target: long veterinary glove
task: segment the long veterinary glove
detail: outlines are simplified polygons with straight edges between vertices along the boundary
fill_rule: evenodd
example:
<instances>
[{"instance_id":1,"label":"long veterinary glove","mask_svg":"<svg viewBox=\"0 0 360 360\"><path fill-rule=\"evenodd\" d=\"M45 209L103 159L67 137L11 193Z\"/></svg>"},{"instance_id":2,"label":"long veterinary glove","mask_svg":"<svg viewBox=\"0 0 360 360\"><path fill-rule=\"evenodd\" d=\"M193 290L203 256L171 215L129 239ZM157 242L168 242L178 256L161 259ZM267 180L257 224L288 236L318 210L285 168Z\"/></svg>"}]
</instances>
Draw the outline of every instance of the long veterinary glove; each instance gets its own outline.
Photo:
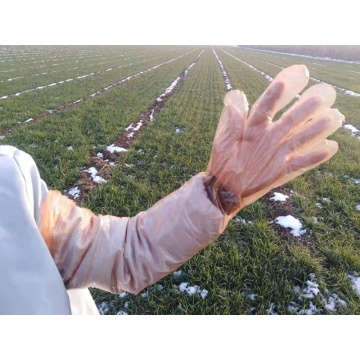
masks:
<instances>
[{"instance_id":1,"label":"long veterinary glove","mask_svg":"<svg viewBox=\"0 0 360 360\"><path fill-rule=\"evenodd\" d=\"M337 110L329 108L335 103L336 92L329 84L318 84L309 88L291 108L284 113L278 121L272 122L274 115L289 103L308 84L309 74L305 65L294 65L280 72L261 96L252 107L249 116L247 99L244 93L237 90L228 92L224 100L225 105L216 132L211 156L207 169L205 183L208 194L211 199L223 213L231 217L244 207L254 202L272 189L281 185L328 160L337 152L338 143L325 139L338 129L344 120L344 116Z\"/></svg>"}]
</instances>

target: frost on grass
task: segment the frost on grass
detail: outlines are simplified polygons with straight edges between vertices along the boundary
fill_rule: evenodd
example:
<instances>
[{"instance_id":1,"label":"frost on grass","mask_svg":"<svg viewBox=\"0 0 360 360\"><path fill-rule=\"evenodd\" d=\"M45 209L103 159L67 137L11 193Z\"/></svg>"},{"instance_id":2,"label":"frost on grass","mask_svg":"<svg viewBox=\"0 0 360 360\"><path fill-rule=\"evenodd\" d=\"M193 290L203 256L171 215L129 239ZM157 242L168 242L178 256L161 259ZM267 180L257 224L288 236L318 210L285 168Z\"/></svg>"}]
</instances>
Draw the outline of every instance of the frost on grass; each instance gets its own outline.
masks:
<instances>
[{"instance_id":1,"label":"frost on grass","mask_svg":"<svg viewBox=\"0 0 360 360\"><path fill-rule=\"evenodd\" d=\"M178 289L181 293L183 293L185 292L191 296L196 295L194 294L199 294L202 299L203 299L207 296L208 292L206 289L201 289L198 285L192 286L188 285L188 283L184 282L178 286L174 285L174 287Z\"/></svg>"},{"instance_id":2,"label":"frost on grass","mask_svg":"<svg viewBox=\"0 0 360 360\"><path fill-rule=\"evenodd\" d=\"M84 171L88 172L90 174L94 182L101 184L102 183L107 183L107 181L103 178L99 176L97 176L98 171L95 167L91 167L88 169Z\"/></svg>"},{"instance_id":3,"label":"frost on grass","mask_svg":"<svg viewBox=\"0 0 360 360\"><path fill-rule=\"evenodd\" d=\"M278 201L281 202L287 201L286 200L290 197L288 196L278 192L274 192L274 195L269 199L276 202Z\"/></svg>"},{"instance_id":4,"label":"frost on grass","mask_svg":"<svg viewBox=\"0 0 360 360\"><path fill-rule=\"evenodd\" d=\"M288 215L286 216L281 216L277 217L274 221L285 228L289 228L293 229L290 232L293 236L298 237L306 233L306 229L302 230L302 225L300 221L292 216L293 215Z\"/></svg>"},{"instance_id":5,"label":"frost on grass","mask_svg":"<svg viewBox=\"0 0 360 360\"><path fill-rule=\"evenodd\" d=\"M351 285L353 289L359 297L360 295L360 277L357 277L357 273L353 274L355 275L349 275L351 274L346 275L346 279L347 278L351 281Z\"/></svg>"}]
</instances>

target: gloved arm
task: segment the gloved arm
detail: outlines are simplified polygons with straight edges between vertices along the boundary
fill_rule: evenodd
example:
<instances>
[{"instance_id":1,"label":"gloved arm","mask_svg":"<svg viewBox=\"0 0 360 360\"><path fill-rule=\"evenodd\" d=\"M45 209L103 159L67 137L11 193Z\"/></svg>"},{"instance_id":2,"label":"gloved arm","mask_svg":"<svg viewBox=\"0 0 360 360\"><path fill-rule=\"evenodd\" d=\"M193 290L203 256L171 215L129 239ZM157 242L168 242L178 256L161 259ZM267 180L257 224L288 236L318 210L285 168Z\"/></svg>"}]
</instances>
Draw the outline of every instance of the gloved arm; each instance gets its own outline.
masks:
<instances>
[{"instance_id":1,"label":"gloved arm","mask_svg":"<svg viewBox=\"0 0 360 360\"><path fill-rule=\"evenodd\" d=\"M96 216L90 210L78 207L74 202L56 191L50 191L41 208L40 231L61 274L67 288L97 287L115 293L126 292L137 293L147 286L157 281L180 266L221 234L227 225L227 221L219 209L208 199L203 180L205 175L200 172L179 189L161 200L148 210L130 218L119 218L112 216Z\"/></svg>"},{"instance_id":2,"label":"gloved arm","mask_svg":"<svg viewBox=\"0 0 360 360\"><path fill-rule=\"evenodd\" d=\"M229 92L225 98L225 105L214 140L213 150L206 173L198 174L178 190L161 200L148 210L132 218L118 218L111 216L95 216L91 211L77 207L74 202L52 190L42 205L40 229L68 289L82 287L96 287L116 293L123 291L137 293L147 286L157 281L180 266L222 233L230 219L243 207L253 202L271 189L284 183L330 158L337 151L337 143L324 140L342 124L343 116L336 110L329 109L335 99L335 92L330 86L322 84L314 86L305 92L298 102L275 123L271 121L276 112L288 104L307 84L309 75L305 66L293 66L281 72L252 108L248 117L246 96L237 90Z\"/></svg>"}]
</instances>

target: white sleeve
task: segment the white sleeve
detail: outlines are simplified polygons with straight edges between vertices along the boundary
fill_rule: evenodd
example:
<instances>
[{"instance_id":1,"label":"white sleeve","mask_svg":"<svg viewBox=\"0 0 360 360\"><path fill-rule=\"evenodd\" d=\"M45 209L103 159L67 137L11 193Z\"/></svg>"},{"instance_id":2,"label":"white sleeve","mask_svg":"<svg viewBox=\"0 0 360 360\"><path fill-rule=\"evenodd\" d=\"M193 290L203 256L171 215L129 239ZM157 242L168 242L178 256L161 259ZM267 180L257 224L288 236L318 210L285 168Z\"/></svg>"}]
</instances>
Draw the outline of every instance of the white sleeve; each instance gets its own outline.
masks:
<instances>
[{"instance_id":1,"label":"white sleeve","mask_svg":"<svg viewBox=\"0 0 360 360\"><path fill-rule=\"evenodd\" d=\"M0 146L0 314L71 314L69 299L60 274L40 233L37 224L39 220L40 205L48 191L45 183L41 180L36 166L31 156L11 146Z\"/></svg>"}]
</instances>

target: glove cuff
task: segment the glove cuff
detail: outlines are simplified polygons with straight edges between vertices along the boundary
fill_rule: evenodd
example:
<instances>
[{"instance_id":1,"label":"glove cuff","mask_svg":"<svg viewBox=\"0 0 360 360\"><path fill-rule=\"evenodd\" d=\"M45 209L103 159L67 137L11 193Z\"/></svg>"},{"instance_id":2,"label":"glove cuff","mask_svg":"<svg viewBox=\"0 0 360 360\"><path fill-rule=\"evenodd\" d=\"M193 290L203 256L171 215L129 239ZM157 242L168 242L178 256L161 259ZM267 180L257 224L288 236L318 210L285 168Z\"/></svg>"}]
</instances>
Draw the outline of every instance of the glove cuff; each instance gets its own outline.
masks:
<instances>
[{"instance_id":1,"label":"glove cuff","mask_svg":"<svg viewBox=\"0 0 360 360\"><path fill-rule=\"evenodd\" d=\"M236 213L241 209L241 205L239 199L232 192L228 190L220 184L216 176L211 173L205 175L204 182L205 189L209 198L215 206L217 206L223 214L229 216Z\"/></svg>"}]
</instances>

